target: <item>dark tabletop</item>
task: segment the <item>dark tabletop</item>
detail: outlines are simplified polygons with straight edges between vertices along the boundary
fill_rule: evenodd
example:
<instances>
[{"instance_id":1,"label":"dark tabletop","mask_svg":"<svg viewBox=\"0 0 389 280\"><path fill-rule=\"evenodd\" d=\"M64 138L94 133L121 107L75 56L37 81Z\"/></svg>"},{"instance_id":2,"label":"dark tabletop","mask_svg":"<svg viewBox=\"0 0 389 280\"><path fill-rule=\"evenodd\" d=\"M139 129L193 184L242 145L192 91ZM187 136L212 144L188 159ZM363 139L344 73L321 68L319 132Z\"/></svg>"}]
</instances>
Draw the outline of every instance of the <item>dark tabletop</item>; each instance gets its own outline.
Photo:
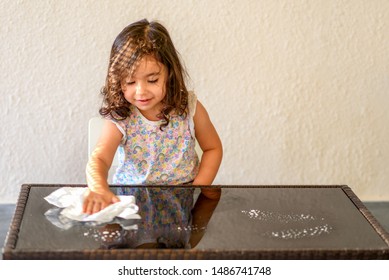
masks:
<instances>
[{"instance_id":1,"label":"dark tabletop","mask_svg":"<svg viewBox=\"0 0 389 280\"><path fill-rule=\"evenodd\" d=\"M116 220L111 223L97 225L78 222L72 224L66 228L56 225L47 216L47 211L57 211L59 217L60 211L43 199L58 188L65 186L29 185L24 206L19 200L19 223L16 214L5 251L10 253L11 258L21 252L29 259L28 251L57 252L64 254L69 251L120 250L141 250L183 249L192 253L201 252L201 258L205 257L207 251L212 252L217 258L221 258L223 252L234 252L235 259L246 252L267 252L267 258L270 252L286 252L307 251L312 253L318 258L324 258L319 252L355 252L359 258L365 256L360 252L368 252L380 258L388 258L388 248L387 234L374 219L348 187L342 186L320 186L316 187L298 186L221 186L221 195L220 199L209 199L200 192L200 188L195 189L189 186L165 187L162 190L191 188L194 192L193 202L186 213L184 208L177 211L177 217L173 217L167 222L157 216L147 220L145 210L140 210L141 220L124 221ZM151 209L155 200L160 198L156 195L148 200L136 199L140 209ZM147 187L157 193L162 189L158 187ZM135 189L139 187L120 187L122 190ZM262 256L253 254L245 258L254 258ZM112 186L115 192L119 187ZM277 258L284 258L279 253Z\"/></svg>"}]
</instances>

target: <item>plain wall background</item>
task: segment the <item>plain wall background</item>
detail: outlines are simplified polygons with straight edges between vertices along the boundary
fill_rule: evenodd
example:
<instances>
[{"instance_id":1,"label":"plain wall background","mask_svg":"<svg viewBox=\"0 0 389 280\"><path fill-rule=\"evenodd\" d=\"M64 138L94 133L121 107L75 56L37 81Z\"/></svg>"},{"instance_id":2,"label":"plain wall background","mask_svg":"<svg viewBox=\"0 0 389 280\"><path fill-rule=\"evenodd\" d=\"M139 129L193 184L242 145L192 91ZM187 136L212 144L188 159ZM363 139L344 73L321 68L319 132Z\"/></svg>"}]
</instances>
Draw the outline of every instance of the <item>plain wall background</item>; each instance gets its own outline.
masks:
<instances>
[{"instance_id":1,"label":"plain wall background","mask_svg":"<svg viewBox=\"0 0 389 280\"><path fill-rule=\"evenodd\" d=\"M389 112L388 108L389 80L389 1L383 0L315 0L276 1L272 0L200 1L54 0L39 1L1 0L0 5L0 128L0 203L16 203L21 183L85 183L84 171L87 160L87 127L89 118L96 116L101 102L99 91L104 82L110 49L117 34L129 23L144 18L160 20L167 28L191 76L190 86L207 109L224 143L224 159L214 184L347 184L363 200L389 200Z\"/></svg>"}]
</instances>

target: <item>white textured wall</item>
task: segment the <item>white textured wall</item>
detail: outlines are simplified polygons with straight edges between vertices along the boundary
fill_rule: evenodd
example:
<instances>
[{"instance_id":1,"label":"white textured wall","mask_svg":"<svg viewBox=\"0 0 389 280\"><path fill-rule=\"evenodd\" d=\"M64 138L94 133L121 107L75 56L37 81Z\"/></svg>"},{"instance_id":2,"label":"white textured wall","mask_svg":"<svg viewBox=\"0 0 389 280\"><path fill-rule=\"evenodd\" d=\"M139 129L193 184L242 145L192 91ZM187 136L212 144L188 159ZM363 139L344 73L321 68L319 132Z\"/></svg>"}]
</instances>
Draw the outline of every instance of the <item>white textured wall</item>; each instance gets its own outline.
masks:
<instances>
[{"instance_id":1,"label":"white textured wall","mask_svg":"<svg viewBox=\"0 0 389 280\"><path fill-rule=\"evenodd\" d=\"M191 76L191 86L207 108L221 136L225 149L224 160L215 184L348 184L362 200L389 200L389 109L389 0L351 0L347 1L327 0L262 1L258 0L214 1L97 1L93 0L73 1L31 1L1 0L0 5L0 132L0 202L16 202L20 185L24 183L84 183L84 169L87 159L87 120L96 115L101 101L99 91L104 81L110 47L117 34L129 23L142 18L157 19L164 23L181 53Z\"/></svg>"}]
</instances>

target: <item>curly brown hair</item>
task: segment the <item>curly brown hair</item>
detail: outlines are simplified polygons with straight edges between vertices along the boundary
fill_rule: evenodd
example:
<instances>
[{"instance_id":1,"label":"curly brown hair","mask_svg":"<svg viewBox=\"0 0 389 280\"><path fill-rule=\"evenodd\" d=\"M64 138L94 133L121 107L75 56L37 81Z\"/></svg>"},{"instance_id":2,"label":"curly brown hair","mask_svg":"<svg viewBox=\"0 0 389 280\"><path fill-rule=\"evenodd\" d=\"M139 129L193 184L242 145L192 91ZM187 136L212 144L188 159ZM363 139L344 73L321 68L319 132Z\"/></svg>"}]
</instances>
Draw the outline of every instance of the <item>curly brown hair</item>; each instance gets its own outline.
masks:
<instances>
[{"instance_id":1,"label":"curly brown hair","mask_svg":"<svg viewBox=\"0 0 389 280\"><path fill-rule=\"evenodd\" d=\"M103 98L103 104L98 113L105 117L109 116L117 120L122 120L128 117L131 113L130 104L124 97L121 87L121 83L125 77L134 73L141 59L146 55L152 55L159 62L166 66L168 74L166 82L166 96L162 101L164 105L161 113L159 117L165 121L161 124L161 129L169 124L169 115L173 112L179 115L186 117L188 100L188 91L186 87L184 78L188 77L187 73L180 60L178 51L175 48L167 30L163 25L155 21L150 22L145 19L133 23L124 28L120 34L116 37L111 50L108 71L105 84L101 91Z\"/></svg>"}]
</instances>

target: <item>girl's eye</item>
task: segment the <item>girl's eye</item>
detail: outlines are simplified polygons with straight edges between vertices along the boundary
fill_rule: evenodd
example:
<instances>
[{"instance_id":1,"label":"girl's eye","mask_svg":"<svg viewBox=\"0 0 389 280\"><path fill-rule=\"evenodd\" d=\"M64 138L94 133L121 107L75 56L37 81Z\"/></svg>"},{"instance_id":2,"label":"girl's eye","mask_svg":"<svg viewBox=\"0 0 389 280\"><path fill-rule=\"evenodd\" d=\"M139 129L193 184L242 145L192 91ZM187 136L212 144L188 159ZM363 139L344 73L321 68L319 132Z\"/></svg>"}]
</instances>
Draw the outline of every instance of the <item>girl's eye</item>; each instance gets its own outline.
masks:
<instances>
[{"instance_id":1,"label":"girl's eye","mask_svg":"<svg viewBox=\"0 0 389 280\"><path fill-rule=\"evenodd\" d=\"M155 80L150 80L147 82L152 83L157 83L158 81L158 79L153 79Z\"/></svg>"},{"instance_id":2,"label":"girl's eye","mask_svg":"<svg viewBox=\"0 0 389 280\"><path fill-rule=\"evenodd\" d=\"M132 85L136 83L132 81L131 81L126 82L127 85Z\"/></svg>"}]
</instances>

